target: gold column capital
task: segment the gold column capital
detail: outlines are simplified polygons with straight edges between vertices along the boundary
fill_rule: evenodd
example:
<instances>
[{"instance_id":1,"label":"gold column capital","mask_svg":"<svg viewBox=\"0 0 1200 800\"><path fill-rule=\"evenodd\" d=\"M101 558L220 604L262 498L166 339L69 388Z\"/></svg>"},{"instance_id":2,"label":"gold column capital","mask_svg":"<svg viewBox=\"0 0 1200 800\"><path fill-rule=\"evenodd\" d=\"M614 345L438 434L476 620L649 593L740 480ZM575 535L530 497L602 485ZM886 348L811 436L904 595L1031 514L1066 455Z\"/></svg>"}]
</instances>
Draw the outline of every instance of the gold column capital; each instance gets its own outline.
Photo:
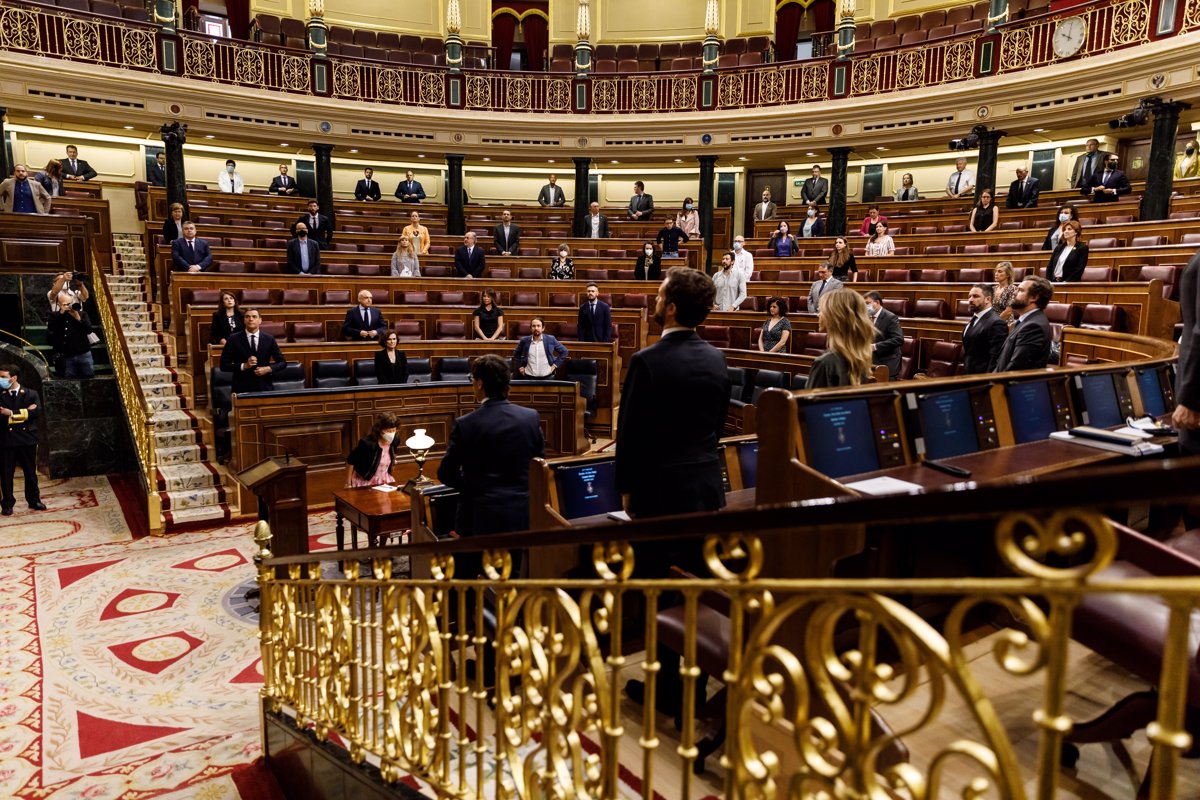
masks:
<instances>
[{"instance_id":1,"label":"gold column capital","mask_svg":"<svg viewBox=\"0 0 1200 800\"><path fill-rule=\"evenodd\" d=\"M308 0L307 7L309 17L323 18L324 14L324 0Z\"/></svg>"},{"instance_id":2,"label":"gold column capital","mask_svg":"<svg viewBox=\"0 0 1200 800\"><path fill-rule=\"evenodd\" d=\"M590 38L590 5L589 0L579 0L576 28L576 33L578 41L588 41Z\"/></svg>"},{"instance_id":3,"label":"gold column capital","mask_svg":"<svg viewBox=\"0 0 1200 800\"><path fill-rule=\"evenodd\" d=\"M707 36L715 36L719 33L720 27L720 10L718 0L707 0L705 20L705 32Z\"/></svg>"},{"instance_id":4,"label":"gold column capital","mask_svg":"<svg viewBox=\"0 0 1200 800\"><path fill-rule=\"evenodd\" d=\"M459 0L448 0L446 10L446 29L448 34L458 34L461 32L462 20Z\"/></svg>"}]
</instances>

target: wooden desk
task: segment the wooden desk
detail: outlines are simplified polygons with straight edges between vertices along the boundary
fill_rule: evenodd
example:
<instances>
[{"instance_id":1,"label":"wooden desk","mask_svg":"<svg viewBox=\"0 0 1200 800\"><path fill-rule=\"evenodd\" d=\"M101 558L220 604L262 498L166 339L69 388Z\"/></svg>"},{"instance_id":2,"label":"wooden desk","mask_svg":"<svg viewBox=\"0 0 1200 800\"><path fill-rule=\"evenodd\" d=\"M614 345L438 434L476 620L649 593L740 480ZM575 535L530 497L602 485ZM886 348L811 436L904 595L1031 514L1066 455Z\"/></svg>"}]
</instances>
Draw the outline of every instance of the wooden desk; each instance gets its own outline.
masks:
<instances>
[{"instance_id":1,"label":"wooden desk","mask_svg":"<svg viewBox=\"0 0 1200 800\"><path fill-rule=\"evenodd\" d=\"M366 533L368 548L380 547L390 534L406 530L410 527L410 499L406 493L398 489L392 492L382 492L369 487L340 488L332 492L335 504L336 521L335 526L338 551L344 551L344 523L349 522L351 537L351 549L358 550L358 532L360 528Z\"/></svg>"}]
</instances>

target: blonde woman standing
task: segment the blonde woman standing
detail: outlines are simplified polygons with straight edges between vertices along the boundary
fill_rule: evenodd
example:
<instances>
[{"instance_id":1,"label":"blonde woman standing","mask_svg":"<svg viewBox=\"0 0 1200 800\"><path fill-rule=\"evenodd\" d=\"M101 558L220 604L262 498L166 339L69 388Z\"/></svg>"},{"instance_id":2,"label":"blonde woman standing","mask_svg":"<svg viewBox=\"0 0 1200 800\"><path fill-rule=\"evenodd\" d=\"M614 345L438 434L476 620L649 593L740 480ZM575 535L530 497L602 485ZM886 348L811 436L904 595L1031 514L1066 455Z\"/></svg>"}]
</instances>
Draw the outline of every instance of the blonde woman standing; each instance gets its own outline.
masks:
<instances>
[{"instance_id":1,"label":"blonde woman standing","mask_svg":"<svg viewBox=\"0 0 1200 800\"><path fill-rule=\"evenodd\" d=\"M818 329L827 333L827 350L814 361L805 389L835 387L864 384L870 379L872 364L872 349L875 331L869 319L865 301L858 293L847 289L838 289L822 297L818 319Z\"/></svg>"}]
</instances>

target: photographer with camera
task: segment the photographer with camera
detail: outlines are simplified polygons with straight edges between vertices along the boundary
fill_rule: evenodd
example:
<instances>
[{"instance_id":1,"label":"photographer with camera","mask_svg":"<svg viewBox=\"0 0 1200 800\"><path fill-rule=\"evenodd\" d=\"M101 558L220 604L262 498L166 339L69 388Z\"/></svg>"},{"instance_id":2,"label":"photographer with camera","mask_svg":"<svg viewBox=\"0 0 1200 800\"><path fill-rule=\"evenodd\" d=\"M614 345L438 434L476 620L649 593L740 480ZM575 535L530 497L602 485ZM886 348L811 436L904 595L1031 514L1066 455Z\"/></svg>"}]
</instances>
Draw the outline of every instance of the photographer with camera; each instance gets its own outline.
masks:
<instances>
[{"instance_id":1,"label":"photographer with camera","mask_svg":"<svg viewBox=\"0 0 1200 800\"><path fill-rule=\"evenodd\" d=\"M61 378L76 378L89 379L94 377L94 365L91 347L99 341L99 337L93 332L91 321L80 300L68 290L63 290L59 295L57 301L60 310L52 314L48 323L48 338L56 353L56 370Z\"/></svg>"},{"instance_id":2,"label":"photographer with camera","mask_svg":"<svg viewBox=\"0 0 1200 800\"><path fill-rule=\"evenodd\" d=\"M90 298L90 293L84 281L84 275L77 276L73 271L66 271L55 276L54 283L47 296L51 312L58 312L64 309L59 306L59 297L61 293L66 292L73 296L73 302L86 303Z\"/></svg>"}]
</instances>

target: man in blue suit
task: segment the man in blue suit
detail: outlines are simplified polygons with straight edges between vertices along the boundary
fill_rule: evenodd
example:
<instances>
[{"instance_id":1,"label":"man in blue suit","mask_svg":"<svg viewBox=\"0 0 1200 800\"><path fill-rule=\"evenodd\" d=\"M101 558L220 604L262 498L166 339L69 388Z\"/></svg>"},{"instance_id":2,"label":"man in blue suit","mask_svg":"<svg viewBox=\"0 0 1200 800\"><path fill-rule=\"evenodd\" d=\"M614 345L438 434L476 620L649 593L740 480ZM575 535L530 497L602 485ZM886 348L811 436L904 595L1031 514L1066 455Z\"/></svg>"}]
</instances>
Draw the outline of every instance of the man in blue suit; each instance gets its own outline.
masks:
<instances>
[{"instance_id":1,"label":"man in blue suit","mask_svg":"<svg viewBox=\"0 0 1200 800\"><path fill-rule=\"evenodd\" d=\"M611 342L611 309L609 305L598 298L599 293L597 283L588 283L586 289L586 299L580 306L577 325L579 340L586 342Z\"/></svg>"},{"instance_id":2,"label":"man in blue suit","mask_svg":"<svg viewBox=\"0 0 1200 800\"><path fill-rule=\"evenodd\" d=\"M531 321L531 334L520 339L514 351L514 360L519 374L530 379L554 379L555 370L566 361L568 353L566 347L554 337L544 333L544 320L535 316Z\"/></svg>"},{"instance_id":3,"label":"man in blue suit","mask_svg":"<svg viewBox=\"0 0 1200 800\"><path fill-rule=\"evenodd\" d=\"M373 297L371 290L363 289L358 294L358 305L349 309L346 313L343 328L343 334L345 338L357 341L369 340L378 341L383 332L387 330L387 324L380 312L372 307Z\"/></svg>"},{"instance_id":4,"label":"man in blue suit","mask_svg":"<svg viewBox=\"0 0 1200 800\"><path fill-rule=\"evenodd\" d=\"M526 530L529 526L529 464L532 458L544 456L544 440L537 412L508 402L509 369L504 359L494 354L485 354L472 363L471 373L475 396L481 403L480 408L455 420L437 475L441 482L460 491L456 520L456 531L459 537Z\"/></svg>"},{"instance_id":5,"label":"man in blue suit","mask_svg":"<svg viewBox=\"0 0 1200 800\"><path fill-rule=\"evenodd\" d=\"M486 261L484 252L476 243L476 235L472 232L467 232L464 236L464 244L458 248L455 254L455 267L457 276L465 278L481 278L486 268Z\"/></svg>"},{"instance_id":6,"label":"man in blue suit","mask_svg":"<svg viewBox=\"0 0 1200 800\"><path fill-rule=\"evenodd\" d=\"M174 271L185 272L197 272L208 271L212 264L213 258L208 243L196 236L196 227L194 222L188 221L183 224L183 237L174 241L172 245L172 262Z\"/></svg>"},{"instance_id":7,"label":"man in blue suit","mask_svg":"<svg viewBox=\"0 0 1200 800\"><path fill-rule=\"evenodd\" d=\"M408 203L420 203L427 197L420 182L414 180L414 174L412 170L406 171L406 179L399 184L395 192L395 196L403 202Z\"/></svg>"}]
</instances>

